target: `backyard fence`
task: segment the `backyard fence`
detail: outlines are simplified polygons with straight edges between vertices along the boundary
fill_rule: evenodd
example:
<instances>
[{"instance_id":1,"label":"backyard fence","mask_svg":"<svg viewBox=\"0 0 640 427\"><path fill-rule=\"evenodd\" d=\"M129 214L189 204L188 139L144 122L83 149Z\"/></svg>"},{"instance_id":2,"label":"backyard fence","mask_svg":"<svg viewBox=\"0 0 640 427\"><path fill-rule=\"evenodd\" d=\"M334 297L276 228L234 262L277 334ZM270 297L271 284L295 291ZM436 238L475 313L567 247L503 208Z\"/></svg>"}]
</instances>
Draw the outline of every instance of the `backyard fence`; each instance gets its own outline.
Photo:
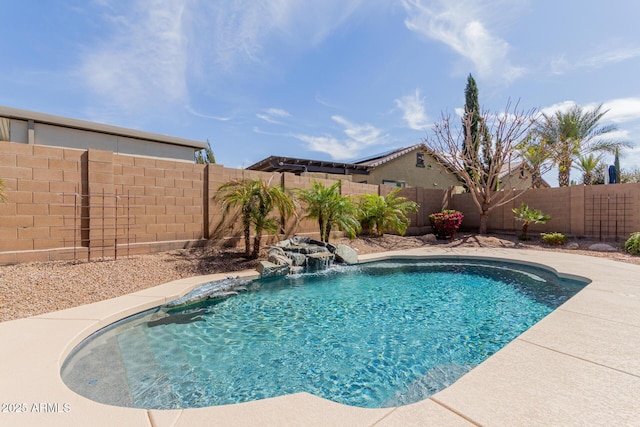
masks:
<instances>
[{"instance_id":1,"label":"backyard fence","mask_svg":"<svg viewBox=\"0 0 640 427\"><path fill-rule=\"evenodd\" d=\"M212 199L220 185L232 179L257 178L269 181L290 190L310 188L315 179L331 186L335 181L285 173L270 173L235 169L213 164L205 165L121 154L95 149L83 150L5 142L0 142L0 176L5 182L7 203L0 203L0 264L59 259L89 259L148 253L188 247L214 241L235 245L241 241L242 230L238 222L223 218L221 207ZM514 232L520 228L511 210L523 202L552 216L548 223L531 225L530 232L560 232L568 235L606 240L624 239L632 232L640 230L640 184L617 184L528 190L517 199L492 211L488 226L489 232ZM431 231L428 220L428 214L447 208L462 211L465 216L462 226L463 230L478 230L479 216L469 194L455 194L449 189L405 188L399 194L420 204L420 211L410 216L412 222L407 234L424 234ZM368 193L387 195L394 188L343 180L341 190L343 195L357 196ZM317 237L317 223L309 219L299 219L287 224L285 232ZM267 243L283 236L266 236Z\"/></svg>"}]
</instances>

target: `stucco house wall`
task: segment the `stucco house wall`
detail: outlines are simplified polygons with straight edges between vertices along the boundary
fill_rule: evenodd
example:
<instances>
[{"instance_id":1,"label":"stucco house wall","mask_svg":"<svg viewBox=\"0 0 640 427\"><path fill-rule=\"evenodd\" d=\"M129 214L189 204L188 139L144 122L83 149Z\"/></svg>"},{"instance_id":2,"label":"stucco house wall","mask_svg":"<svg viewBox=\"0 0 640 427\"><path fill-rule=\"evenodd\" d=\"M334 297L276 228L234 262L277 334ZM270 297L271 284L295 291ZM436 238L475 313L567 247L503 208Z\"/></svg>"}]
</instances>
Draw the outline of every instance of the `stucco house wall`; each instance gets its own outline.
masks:
<instances>
[{"instance_id":1,"label":"stucco house wall","mask_svg":"<svg viewBox=\"0 0 640 427\"><path fill-rule=\"evenodd\" d=\"M367 177L359 176L353 176L353 180L357 182L362 182L365 177L368 184L373 184L377 185L386 184L391 186L404 187L421 187L429 189L445 189L451 186L460 186L461 182L457 178L455 174L439 163L430 155L427 152L416 150L394 159L372 169ZM423 153L424 166L418 166L417 161L418 153ZM405 184L402 185L403 180Z\"/></svg>"}]
</instances>

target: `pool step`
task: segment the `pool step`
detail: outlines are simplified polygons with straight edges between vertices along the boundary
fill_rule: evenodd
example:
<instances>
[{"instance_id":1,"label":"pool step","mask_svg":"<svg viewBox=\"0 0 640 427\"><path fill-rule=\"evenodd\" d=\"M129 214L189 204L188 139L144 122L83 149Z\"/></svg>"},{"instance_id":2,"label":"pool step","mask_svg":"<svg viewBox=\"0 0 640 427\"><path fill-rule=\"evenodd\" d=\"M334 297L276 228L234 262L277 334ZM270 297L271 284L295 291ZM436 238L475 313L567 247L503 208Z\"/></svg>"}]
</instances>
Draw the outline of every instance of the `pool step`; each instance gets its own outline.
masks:
<instances>
[{"instance_id":1,"label":"pool step","mask_svg":"<svg viewBox=\"0 0 640 427\"><path fill-rule=\"evenodd\" d=\"M454 363L437 366L428 371L424 376L411 383L403 390L397 392L393 397L382 404L381 407L395 407L417 402L425 399L437 392L442 390L452 384L465 374L475 367L474 365L470 366L462 366Z\"/></svg>"},{"instance_id":2,"label":"pool step","mask_svg":"<svg viewBox=\"0 0 640 427\"><path fill-rule=\"evenodd\" d=\"M127 349L127 353L121 354L133 402L134 407L142 406L149 407L148 402L152 401L157 402L157 407L172 408L176 399L170 378L156 359L143 330L139 328L132 328L119 335L120 349Z\"/></svg>"}]
</instances>

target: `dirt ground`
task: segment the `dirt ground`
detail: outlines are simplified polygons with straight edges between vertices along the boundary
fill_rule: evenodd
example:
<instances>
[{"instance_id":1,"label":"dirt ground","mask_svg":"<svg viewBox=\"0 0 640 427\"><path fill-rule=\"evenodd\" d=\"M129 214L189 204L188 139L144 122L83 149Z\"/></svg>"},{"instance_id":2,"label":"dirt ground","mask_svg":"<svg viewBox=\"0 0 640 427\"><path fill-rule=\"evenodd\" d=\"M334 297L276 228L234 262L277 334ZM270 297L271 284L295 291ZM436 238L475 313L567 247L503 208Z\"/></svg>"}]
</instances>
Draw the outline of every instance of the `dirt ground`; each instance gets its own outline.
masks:
<instances>
[{"instance_id":1,"label":"dirt ground","mask_svg":"<svg viewBox=\"0 0 640 427\"><path fill-rule=\"evenodd\" d=\"M88 262L56 261L0 266L0 321L7 321L36 315L112 298L181 278L198 275L237 271L256 268L258 260L248 260L244 258L241 250L225 249L212 245L207 247L177 250L162 253ZM605 257L618 261L640 264L640 257L628 255L622 249L624 242L607 242L618 249L614 252L596 252L587 248L596 241L574 239L569 242L577 245L576 249L549 247L542 244L538 238L521 243L515 235L508 235L459 233L450 241L427 242L420 236L406 236L386 235L382 237L362 237L352 240L341 238L330 242L347 244L361 254L416 248L428 245L444 247L484 247L515 248L525 250L561 251L599 257Z\"/></svg>"}]
</instances>

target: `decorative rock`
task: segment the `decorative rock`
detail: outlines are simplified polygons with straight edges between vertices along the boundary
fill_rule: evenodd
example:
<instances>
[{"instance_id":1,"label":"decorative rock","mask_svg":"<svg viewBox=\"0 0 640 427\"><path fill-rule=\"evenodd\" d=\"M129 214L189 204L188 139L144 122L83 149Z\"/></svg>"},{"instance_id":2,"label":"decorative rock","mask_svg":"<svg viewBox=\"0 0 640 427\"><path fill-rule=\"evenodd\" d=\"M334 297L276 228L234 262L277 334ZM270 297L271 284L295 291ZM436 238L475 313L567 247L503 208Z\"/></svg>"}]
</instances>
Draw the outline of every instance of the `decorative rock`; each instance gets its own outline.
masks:
<instances>
[{"instance_id":1,"label":"decorative rock","mask_svg":"<svg viewBox=\"0 0 640 427\"><path fill-rule=\"evenodd\" d=\"M270 254L268 258L268 261L276 265L286 265L290 266L293 265L293 260L288 257L284 254L277 254L273 253L275 254Z\"/></svg>"},{"instance_id":2,"label":"decorative rock","mask_svg":"<svg viewBox=\"0 0 640 427\"><path fill-rule=\"evenodd\" d=\"M217 299L235 295L240 291L245 291L247 290L246 286L251 282L245 279L228 277L228 278L221 280L207 283L194 289L182 297L168 302L162 307L171 308L182 307L200 302L209 299Z\"/></svg>"},{"instance_id":3,"label":"decorative rock","mask_svg":"<svg viewBox=\"0 0 640 427\"><path fill-rule=\"evenodd\" d=\"M565 247L566 249L575 250L579 249L579 244L575 242L574 242L567 244Z\"/></svg>"},{"instance_id":4,"label":"decorative rock","mask_svg":"<svg viewBox=\"0 0 640 427\"><path fill-rule=\"evenodd\" d=\"M324 270L331 266L335 258L334 254L327 252L320 252L307 255L307 271L314 272Z\"/></svg>"},{"instance_id":5,"label":"decorative rock","mask_svg":"<svg viewBox=\"0 0 640 427\"><path fill-rule=\"evenodd\" d=\"M357 252L346 245L335 245L315 240L308 237L301 237L295 236L291 238L280 242L269 249L269 254L268 261L259 264L258 269L262 277L269 277L291 273L298 273L302 271L314 272L320 270L329 268L335 260L342 263L349 264L356 264L358 260ZM276 272L275 266L285 266L289 268L286 272L279 270Z\"/></svg>"},{"instance_id":6,"label":"decorative rock","mask_svg":"<svg viewBox=\"0 0 640 427\"><path fill-rule=\"evenodd\" d=\"M432 243L437 241L437 239L435 235L433 234L427 234L419 238L425 243Z\"/></svg>"},{"instance_id":7,"label":"decorative rock","mask_svg":"<svg viewBox=\"0 0 640 427\"><path fill-rule=\"evenodd\" d=\"M273 247L269 248L268 252L268 256L277 255L286 256L286 254L284 250L280 247L276 246L277 247Z\"/></svg>"},{"instance_id":8,"label":"decorative rock","mask_svg":"<svg viewBox=\"0 0 640 427\"><path fill-rule=\"evenodd\" d=\"M343 244L338 244L335 248L334 253L336 261L342 263L349 264L349 265L358 263L358 255L355 250L348 246Z\"/></svg>"},{"instance_id":9,"label":"decorative rock","mask_svg":"<svg viewBox=\"0 0 640 427\"><path fill-rule=\"evenodd\" d=\"M591 250L601 252L614 252L618 250L614 247L608 244L604 243L598 243L590 245L588 249Z\"/></svg>"},{"instance_id":10,"label":"decorative rock","mask_svg":"<svg viewBox=\"0 0 640 427\"><path fill-rule=\"evenodd\" d=\"M275 277L280 276L284 276L288 274L290 270L290 265L277 265L271 262L267 261L260 261L257 267L257 270L261 277L262 278Z\"/></svg>"},{"instance_id":11,"label":"decorative rock","mask_svg":"<svg viewBox=\"0 0 640 427\"><path fill-rule=\"evenodd\" d=\"M279 248L290 246L291 244L291 240L289 239L285 239L287 240L283 240L277 243L276 242L276 247L281 247Z\"/></svg>"},{"instance_id":12,"label":"decorative rock","mask_svg":"<svg viewBox=\"0 0 640 427\"><path fill-rule=\"evenodd\" d=\"M303 254L292 252L287 252L285 256L286 256L292 260L293 267L294 266L298 266L300 267L306 265L306 256Z\"/></svg>"}]
</instances>

